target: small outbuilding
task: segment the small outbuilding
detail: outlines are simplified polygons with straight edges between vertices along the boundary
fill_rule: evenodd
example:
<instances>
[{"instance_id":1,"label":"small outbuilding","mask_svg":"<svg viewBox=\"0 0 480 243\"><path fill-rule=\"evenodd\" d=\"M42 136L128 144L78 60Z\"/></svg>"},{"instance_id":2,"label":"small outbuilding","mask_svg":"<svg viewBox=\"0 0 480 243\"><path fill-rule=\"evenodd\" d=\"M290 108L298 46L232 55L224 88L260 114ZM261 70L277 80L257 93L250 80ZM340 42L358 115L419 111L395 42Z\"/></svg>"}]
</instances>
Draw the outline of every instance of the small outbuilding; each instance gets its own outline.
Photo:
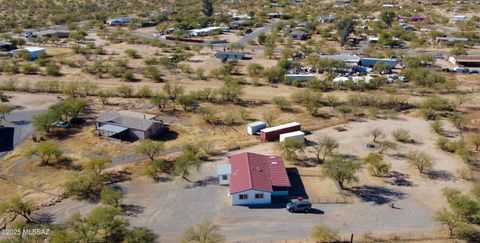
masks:
<instances>
[{"instance_id":1,"label":"small outbuilding","mask_svg":"<svg viewBox=\"0 0 480 243\"><path fill-rule=\"evenodd\" d=\"M12 55L14 58L18 58L20 57L20 53L25 52L28 54L31 60L35 60L38 59L41 54L46 54L46 52L44 48L38 47L25 47L27 48L19 49L18 49L11 51Z\"/></svg>"},{"instance_id":2,"label":"small outbuilding","mask_svg":"<svg viewBox=\"0 0 480 243\"><path fill-rule=\"evenodd\" d=\"M231 165L229 164L222 164L217 166L217 174L219 178L219 184L222 185L229 185L230 181L231 169Z\"/></svg>"},{"instance_id":3,"label":"small outbuilding","mask_svg":"<svg viewBox=\"0 0 480 243\"><path fill-rule=\"evenodd\" d=\"M447 42L451 43L460 42L468 42L469 40L468 38L452 37L436 37L436 42L439 43L443 43Z\"/></svg>"},{"instance_id":4,"label":"small outbuilding","mask_svg":"<svg viewBox=\"0 0 480 243\"><path fill-rule=\"evenodd\" d=\"M261 121L256 121L258 122L255 122L247 124L247 133L250 135L254 135L260 132L260 130L261 130L267 127L267 124L265 122Z\"/></svg>"},{"instance_id":5,"label":"small outbuilding","mask_svg":"<svg viewBox=\"0 0 480 243\"><path fill-rule=\"evenodd\" d=\"M450 20L451 24L452 23L462 22L467 20L467 17L462 15L455 15L457 16L453 16Z\"/></svg>"},{"instance_id":6,"label":"small outbuilding","mask_svg":"<svg viewBox=\"0 0 480 243\"><path fill-rule=\"evenodd\" d=\"M306 40L310 38L309 34L303 31L296 30L296 31L291 32L289 35L290 39L295 40Z\"/></svg>"},{"instance_id":7,"label":"small outbuilding","mask_svg":"<svg viewBox=\"0 0 480 243\"><path fill-rule=\"evenodd\" d=\"M280 134L280 142L289 141L304 142L305 140L305 133L304 133L301 131L296 131L288 133Z\"/></svg>"},{"instance_id":8,"label":"small outbuilding","mask_svg":"<svg viewBox=\"0 0 480 243\"><path fill-rule=\"evenodd\" d=\"M217 52L215 55L216 58L222 60L232 60L230 59L240 60L245 59L245 53L243 52L225 51L217 51Z\"/></svg>"}]
</instances>

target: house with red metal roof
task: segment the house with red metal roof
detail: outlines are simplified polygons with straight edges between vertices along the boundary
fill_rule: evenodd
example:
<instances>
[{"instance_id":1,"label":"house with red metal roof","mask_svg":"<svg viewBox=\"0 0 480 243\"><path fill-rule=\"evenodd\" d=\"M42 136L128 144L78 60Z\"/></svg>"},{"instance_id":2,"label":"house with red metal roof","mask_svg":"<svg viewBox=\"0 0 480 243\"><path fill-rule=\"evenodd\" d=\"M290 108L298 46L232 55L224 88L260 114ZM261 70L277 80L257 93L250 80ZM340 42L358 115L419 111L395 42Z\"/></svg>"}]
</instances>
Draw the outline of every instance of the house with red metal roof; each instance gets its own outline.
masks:
<instances>
[{"instance_id":1,"label":"house with red metal roof","mask_svg":"<svg viewBox=\"0 0 480 243\"><path fill-rule=\"evenodd\" d=\"M271 196L288 196L288 191L291 186L282 158L277 156L269 156L248 152L237 154L229 157L230 166L229 185L229 193L232 199L232 205L239 205L266 204L271 203Z\"/></svg>"}]
</instances>

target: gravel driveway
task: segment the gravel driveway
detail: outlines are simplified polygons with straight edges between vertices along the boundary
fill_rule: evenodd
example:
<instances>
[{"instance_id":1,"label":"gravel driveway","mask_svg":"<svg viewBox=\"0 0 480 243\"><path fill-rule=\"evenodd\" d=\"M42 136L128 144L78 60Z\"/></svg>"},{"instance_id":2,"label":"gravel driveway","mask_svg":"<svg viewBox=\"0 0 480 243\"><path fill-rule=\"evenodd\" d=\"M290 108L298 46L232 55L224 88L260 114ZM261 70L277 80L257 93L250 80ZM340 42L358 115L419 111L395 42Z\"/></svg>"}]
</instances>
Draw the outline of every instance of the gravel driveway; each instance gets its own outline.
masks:
<instances>
[{"instance_id":1,"label":"gravel driveway","mask_svg":"<svg viewBox=\"0 0 480 243\"><path fill-rule=\"evenodd\" d=\"M15 147L19 145L33 133L34 129L31 123L32 117L40 114L46 111L44 110L28 110L24 111L20 110L16 110L9 114L6 118L8 122L7 124L3 124L7 127L13 127L14 129L13 146ZM0 152L0 158L4 156L8 152Z\"/></svg>"},{"instance_id":2,"label":"gravel driveway","mask_svg":"<svg viewBox=\"0 0 480 243\"><path fill-rule=\"evenodd\" d=\"M281 205L265 208L251 208L240 206L231 207L228 195L228 188L217 184L217 179L214 174L216 163L206 163L198 174L191 177L196 183L191 183L178 179L155 183L146 178L136 179L132 181L118 184L127 193L123 203L132 226L142 226L154 230L160 237L160 242L177 242L185 230L190 226L198 223L204 219L210 219L221 226L222 231L230 242L265 242L307 238L314 224L323 223L337 229L343 234L347 235L351 233L360 234L371 232L377 234L404 233L408 234L430 232L434 231L436 226L431 219L433 212L405 195L401 197L389 195L390 200L395 202L397 209L390 208L385 204L379 205L375 200L365 196L365 200L352 204L313 204L314 210L308 214L293 214L286 211ZM57 205L42 209L36 214L42 214L58 223L64 222L67 217L75 212L85 213L93 208L95 204L68 199Z\"/></svg>"}]
</instances>

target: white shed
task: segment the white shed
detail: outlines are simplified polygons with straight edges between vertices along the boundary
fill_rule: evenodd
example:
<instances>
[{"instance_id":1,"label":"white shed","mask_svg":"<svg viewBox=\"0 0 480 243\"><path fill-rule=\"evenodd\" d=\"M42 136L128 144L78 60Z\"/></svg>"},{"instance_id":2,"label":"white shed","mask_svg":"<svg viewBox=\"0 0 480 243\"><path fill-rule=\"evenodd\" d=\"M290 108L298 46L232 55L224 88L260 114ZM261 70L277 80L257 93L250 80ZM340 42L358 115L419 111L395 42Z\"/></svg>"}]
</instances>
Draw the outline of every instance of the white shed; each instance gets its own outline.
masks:
<instances>
[{"instance_id":1,"label":"white shed","mask_svg":"<svg viewBox=\"0 0 480 243\"><path fill-rule=\"evenodd\" d=\"M304 142L305 134L301 131L296 131L288 133L280 134L280 142L288 141L289 140L293 141Z\"/></svg>"},{"instance_id":2,"label":"white shed","mask_svg":"<svg viewBox=\"0 0 480 243\"><path fill-rule=\"evenodd\" d=\"M231 169L231 165L229 164L222 164L217 166L217 174L219 177L219 184L222 185L229 185L230 179Z\"/></svg>"},{"instance_id":3,"label":"white shed","mask_svg":"<svg viewBox=\"0 0 480 243\"><path fill-rule=\"evenodd\" d=\"M255 134L261 130L267 127L267 124L265 122L261 121L256 121L258 122L255 122L247 124L247 133L251 135L253 135Z\"/></svg>"}]
</instances>

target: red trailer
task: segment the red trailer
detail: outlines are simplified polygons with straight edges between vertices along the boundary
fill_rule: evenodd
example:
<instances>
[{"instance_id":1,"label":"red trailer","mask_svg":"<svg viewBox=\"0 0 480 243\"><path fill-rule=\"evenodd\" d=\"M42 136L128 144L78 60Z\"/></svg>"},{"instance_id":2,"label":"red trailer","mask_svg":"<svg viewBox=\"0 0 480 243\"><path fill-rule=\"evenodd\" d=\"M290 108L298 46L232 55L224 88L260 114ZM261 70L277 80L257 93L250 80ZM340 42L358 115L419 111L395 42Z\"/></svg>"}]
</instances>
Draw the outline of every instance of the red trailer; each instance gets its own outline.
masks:
<instances>
[{"instance_id":1,"label":"red trailer","mask_svg":"<svg viewBox=\"0 0 480 243\"><path fill-rule=\"evenodd\" d=\"M282 134L291 132L300 131L301 127L300 123L294 122L286 124L285 124L273 127L266 128L261 130L260 133L260 137L262 141L271 141L278 140L281 133Z\"/></svg>"}]
</instances>

